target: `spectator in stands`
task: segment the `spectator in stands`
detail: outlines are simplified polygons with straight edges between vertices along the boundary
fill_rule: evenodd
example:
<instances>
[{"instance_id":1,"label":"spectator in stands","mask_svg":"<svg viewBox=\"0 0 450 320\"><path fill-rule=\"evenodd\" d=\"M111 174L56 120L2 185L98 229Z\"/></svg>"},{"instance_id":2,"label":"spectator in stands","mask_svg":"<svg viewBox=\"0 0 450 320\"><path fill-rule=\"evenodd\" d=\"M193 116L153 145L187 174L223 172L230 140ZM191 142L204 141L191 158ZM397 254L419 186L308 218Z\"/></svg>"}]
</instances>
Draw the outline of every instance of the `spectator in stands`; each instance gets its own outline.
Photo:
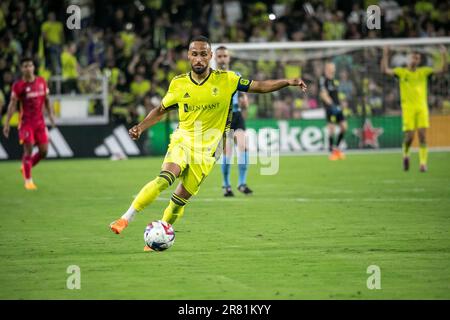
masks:
<instances>
[{"instance_id":1,"label":"spectator in stands","mask_svg":"<svg viewBox=\"0 0 450 320\"><path fill-rule=\"evenodd\" d=\"M39 65L39 74L46 77L62 75L70 81L63 88L65 92L79 92L81 82L77 85L74 79L81 74L79 69L89 67L91 77L100 71L110 76L108 85L112 91L120 85L119 95L133 86L130 104L145 104L146 95L163 96L172 77L189 69L185 59L185 47L191 35L208 33L217 42L304 41L350 39L374 39L382 37L424 37L449 36L448 19L448 2L435 0L426 1L382 0L379 4L382 8L382 30L368 30L364 26L366 4L343 5L344 1L274 1L262 0L249 2L233 0L221 1L198 0L190 3L182 0L169 2L159 1L140 1L142 8L134 2L106 2L87 0L81 1L82 12L82 30L65 34L76 44L75 49L62 51L63 45L71 46L64 37L65 2L55 2L50 6L48 0L20 1L3 0L0 4L0 87L6 100L10 98L6 91L9 84L3 82L18 75L17 67L20 56L34 54ZM233 68L248 76L257 68L261 71L256 77L266 79L277 74L301 72L302 76L316 78L321 74L321 60L307 56L304 65L295 67L285 61L281 64L265 59L246 61L240 60L232 61ZM358 73L377 74L365 61L379 60L379 51L373 54L355 55L351 53L339 54L335 62L339 76L342 70L358 70ZM259 117L271 117L274 113L272 95L264 95L251 100L265 107L254 109ZM393 65L402 65L404 53L398 53L392 58ZM42 33L44 58L39 49L40 30ZM293 97L294 113L299 114L297 97ZM352 99L348 98L350 106L358 104L355 91ZM351 78L355 90L363 85ZM311 108L312 103L305 101L301 108ZM373 78L374 84L381 86L380 78ZM110 96L117 106L118 98ZM341 90L349 94L344 84ZM286 105L285 97L275 97L282 100ZM396 106L389 100L387 106ZM122 69L122 81L118 80ZM284 117L285 112L276 112Z\"/></svg>"},{"instance_id":2,"label":"spectator in stands","mask_svg":"<svg viewBox=\"0 0 450 320\"><path fill-rule=\"evenodd\" d=\"M339 73L339 84L338 89L340 94L341 92L350 105L352 105L352 101L354 100L355 90L355 88L353 82L349 79L349 75L347 70L346 69L342 69Z\"/></svg>"},{"instance_id":3,"label":"spectator in stands","mask_svg":"<svg viewBox=\"0 0 450 320\"><path fill-rule=\"evenodd\" d=\"M50 69L53 74L61 74L61 69L60 58L62 47L64 42L64 38L63 25L61 22L56 20L55 12L49 12L47 21L42 24L41 29L46 51L46 57L48 58L49 62Z\"/></svg>"},{"instance_id":4,"label":"spectator in stands","mask_svg":"<svg viewBox=\"0 0 450 320\"><path fill-rule=\"evenodd\" d=\"M11 94L12 85L14 81L14 79L13 74L9 71L7 71L2 74L2 85L1 90L5 98L6 102L9 102L9 98Z\"/></svg>"},{"instance_id":5,"label":"spectator in stands","mask_svg":"<svg viewBox=\"0 0 450 320\"><path fill-rule=\"evenodd\" d=\"M3 108L5 105L5 101L6 103L5 97L2 91L0 89L0 120L2 119L3 113Z\"/></svg>"},{"instance_id":6,"label":"spectator in stands","mask_svg":"<svg viewBox=\"0 0 450 320\"><path fill-rule=\"evenodd\" d=\"M7 26L5 10L4 6L5 8L7 4L7 2L4 3L3 2L1 6L0 4L0 33L4 31L2 30L5 30Z\"/></svg>"},{"instance_id":7,"label":"spectator in stands","mask_svg":"<svg viewBox=\"0 0 450 320\"><path fill-rule=\"evenodd\" d=\"M125 26L125 16L124 11L121 7L117 8L114 14L114 18L112 20L109 25L114 33L117 33L124 30Z\"/></svg>"},{"instance_id":8,"label":"spectator in stands","mask_svg":"<svg viewBox=\"0 0 450 320\"><path fill-rule=\"evenodd\" d=\"M61 55L62 77L62 93L79 93L80 91L78 84L78 78L80 73L80 69L76 55L75 56L77 47L75 43L70 43L64 46L64 50Z\"/></svg>"},{"instance_id":9,"label":"spectator in stands","mask_svg":"<svg viewBox=\"0 0 450 320\"><path fill-rule=\"evenodd\" d=\"M134 31L134 25L131 23L127 23L125 26L125 30L122 30L119 34L120 38L123 42L123 53L126 59L131 58L133 51L137 41L137 37Z\"/></svg>"},{"instance_id":10,"label":"spectator in stands","mask_svg":"<svg viewBox=\"0 0 450 320\"><path fill-rule=\"evenodd\" d=\"M346 27L344 23L343 18L344 16L342 11L339 11L333 14L332 14L330 18L327 18L323 25L323 34L322 39L325 40L341 40L343 39L346 32Z\"/></svg>"},{"instance_id":11,"label":"spectator in stands","mask_svg":"<svg viewBox=\"0 0 450 320\"><path fill-rule=\"evenodd\" d=\"M155 108L159 107L161 102L161 98L157 95L153 94L146 94L143 100L143 109L142 111L138 110L139 117L139 121L142 121L149 112Z\"/></svg>"},{"instance_id":12,"label":"spectator in stands","mask_svg":"<svg viewBox=\"0 0 450 320\"><path fill-rule=\"evenodd\" d=\"M274 24L274 26L275 32L273 36L273 41L282 42L288 41L289 40L288 37L287 27L285 23L281 22L278 22Z\"/></svg>"},{"instance_id":13,"label":"spectator in stands","mask_svg":"<svg viewBox=\"0 0 450 320\"><path fill-rule=\"evenodd\" d=\"M134 104L143 103L144 96L149 93L151 89L151 85L150 81L145 79L143 75L144 74L139 73L135 74L130 86L130 91L134 99Z\"/></svg>"},{"instance_id":14,"label":"spectator in stands","mask_svg":"<svg viewBox=\"0 0 450 320\"><path fill-rule=\"evenodd\" d=\"M127 83L125 75L120 71L118 78L118 82L113 93L113 99L111 105L111 118L114 123L131 123L134 106L134 98L130 91L129 86Z\"/></svg>"},{"instance_id":15,"label":"spectator in stands","mask_svg":"<svg viewBox=\"0 0 450 320\"><path fill-rule=\"evenodd\" d=\"M306 103L304 107L308 109L315 109L319 107L318 94L318 87L316 82L311 83L313 84L308 84L308 88L309 92L307 97L306 98Z\"/></svg>"}]
</instances>

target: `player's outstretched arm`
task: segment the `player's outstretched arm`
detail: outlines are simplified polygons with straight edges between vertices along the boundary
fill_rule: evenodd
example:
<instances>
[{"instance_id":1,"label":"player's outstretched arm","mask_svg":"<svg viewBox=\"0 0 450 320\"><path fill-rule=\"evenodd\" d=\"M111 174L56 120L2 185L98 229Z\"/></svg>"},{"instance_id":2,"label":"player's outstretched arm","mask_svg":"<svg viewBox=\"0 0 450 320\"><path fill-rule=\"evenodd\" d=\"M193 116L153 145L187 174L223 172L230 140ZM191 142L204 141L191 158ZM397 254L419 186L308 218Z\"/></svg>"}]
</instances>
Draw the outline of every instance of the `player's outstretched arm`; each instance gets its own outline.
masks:
<instances>
[{"instance_id":1,"label":"player's outstretched arm","mask_svg":"<svg viewBox=\"0 0 450 320\"><path fill-rule=\"evenodd\" d=\"M142 132L159 122L168 110L161 106L159 107L154 109L150 111L150 112L142 122L137 125L133 126L129 131L129 135L133 140L137 140L140 136Z\"/></svg>"},{"instance_id":2,"label":"player's outstretched arm","mask_svg":"<svg viewBox=\"0 0 450 320\"><path fill-rule=\"evenodd\" d=\"M10 121L12 116L16 110L18 100L14 93L11 96L10 102L8 106L6 119L5 124L3 128L3 133L6 138L10 137L9 136L10 126Z\"/></svg>"},{"instance_id":3,"label":"player's outstretched arm","mask_svg":"<svg viewBox=\"0 0 450 320\"><path fill-rule=\"evenodd\" d=\"M381 71L386 74L391 75L391 76L394 75L394 70L390 68L389 67L388 61L389 57L389 49L386 45L383 49L383 55L381 61Z\"/></svg>"},{"instance_id":4,"label":"player's outstretched arm","mask_svg":"<svg viewBox=\"0 0 450 320\"><path fill-rule=\"evenodd\" d=\"M302 80L298 78L299 79L287 79L271 80L267 80L259 81L253 80L250 85L248 92L253 93L267 93L279 90L285 87L290 86L298 86L304 92L306 92L307 86Z\"/></svg>"},{"instance_id":5,"label":"player's outstretched arm","mask_svg":"<svg viewBox=\"0 0 450 320\"><path fill-rule=\"evenodd\" d=\"M435 68L433 72L433 73L438 74L447 72L448 68L447 54L447 50L445 46L441 44L440 48L442 64L439 68Z\"/></svg>"}]
</instances>

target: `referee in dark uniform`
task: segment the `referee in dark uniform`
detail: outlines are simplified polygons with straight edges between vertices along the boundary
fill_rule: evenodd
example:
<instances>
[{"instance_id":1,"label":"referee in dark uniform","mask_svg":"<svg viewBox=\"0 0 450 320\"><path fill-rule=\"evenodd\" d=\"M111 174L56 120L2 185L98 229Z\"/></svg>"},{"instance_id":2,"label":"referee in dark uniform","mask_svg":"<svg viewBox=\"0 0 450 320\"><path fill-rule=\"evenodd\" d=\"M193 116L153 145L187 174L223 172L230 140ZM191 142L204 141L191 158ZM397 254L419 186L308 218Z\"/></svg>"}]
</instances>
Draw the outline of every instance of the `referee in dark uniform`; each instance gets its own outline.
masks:
<instances>
[{"instance_id":1,"label":"referee in dark uniform","mask_svg":"<svg viewBox=\"0 0 450 320\"><path fill-rule=\"evenodd\" d=\"M335 66L332 62L325 63L324 75L320 77L319 82L320 99L325 108L326 112L327 125L329 141L329 150L330 152L329 159L334 161L337 160L341 160L345 159L345 155L339 147L347 130L347 123L339 100L338 91L339 81L335 79ZM335 128L337 124L340 130L335 140Z\"/></svg>"}]
</instances>

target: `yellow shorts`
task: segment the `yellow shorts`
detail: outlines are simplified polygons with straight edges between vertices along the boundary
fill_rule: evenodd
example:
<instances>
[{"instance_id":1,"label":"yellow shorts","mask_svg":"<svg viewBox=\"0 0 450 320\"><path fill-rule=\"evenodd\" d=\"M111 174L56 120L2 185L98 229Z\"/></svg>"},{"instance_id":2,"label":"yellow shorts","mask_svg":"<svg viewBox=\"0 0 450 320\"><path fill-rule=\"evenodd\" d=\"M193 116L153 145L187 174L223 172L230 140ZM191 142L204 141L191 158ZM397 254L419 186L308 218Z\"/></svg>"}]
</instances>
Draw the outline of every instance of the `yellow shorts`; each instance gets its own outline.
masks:
<instances>
[{"instance_id":1,"label":"yellow shorts","mask_svg":"<svg viewBox=\"0 0 450 320\"><path fill-rule=\"evenodd\" d=\"M216 160L215 157L194 152L184 144L177 141L171 141L166 154L163 164L168 163L174 163L180 166L181 170L180 179L185 189L192 195L197 194L201 184L211 171L213 168Z\"/></svg>"},{"instance_id":2,"label":"yellow shorts","mask_svg":"<svg viewBox=\"0 0 450 320\"><path fill-rule=\"evenodd\" d=\"M427 108L422 108L420 109L416 109L408 110L404 109L402 112L402 125L403 131L412 131L421 128L428 128L429 126L429 113Z\"/></svg>"}]
</instances>

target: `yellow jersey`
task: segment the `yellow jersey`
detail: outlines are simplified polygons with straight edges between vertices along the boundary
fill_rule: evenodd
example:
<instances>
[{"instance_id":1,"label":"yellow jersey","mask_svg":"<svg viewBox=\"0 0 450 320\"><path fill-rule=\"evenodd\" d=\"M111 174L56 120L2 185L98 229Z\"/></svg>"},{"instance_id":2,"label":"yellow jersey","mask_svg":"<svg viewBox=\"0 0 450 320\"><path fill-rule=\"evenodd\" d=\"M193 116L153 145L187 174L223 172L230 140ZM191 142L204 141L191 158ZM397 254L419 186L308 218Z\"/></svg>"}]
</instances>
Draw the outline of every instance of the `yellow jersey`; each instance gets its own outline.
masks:
<instances>
[{"instance_id":1,"label":"yellow jersey","mask_svg":"<svg viewBox=\"0 0 450 320\"><path fill-rule=\"evenodd\" d=\"M78 75L77 64L78 64L76 56L75 56L70 53L66 51L63 51L60 56L62 68L62 75L63 79L74 79L78 77Z\"/></svg>"},{"instance_id":2,"label":"yellow jersey","mask_svg":"<svg viewBox=\"0 0 450 320\"><path fill-rule=\"evenodd\" d=\"M172 142L180 143L185 146L194 151L209 155L213 155L225 131L229 129L232 113L232 97L236 91L241 91L248 92L252 80L243 79L234 72L230 71L215 70L211 69L210 73L207 78L198 84L192 77L190 72L174 77L170 83L168 91L162 101L162 107L166 109L178 109L179 117L179 124L177 129L173 134L171 138Z\"/></svg>"},{"instance_id":3,"label":"yellow jersey","mask_svg":"<svg viewBox=\"0 0 450 320\"><path fill-rule=\"evenodd\" d=\"M142 80L144 81L140 82L133 81L130 86L130 90L133 96L138 97L142 97L148 92L151 90L151 82L147 80Z\"/></svg>"},{"instance_id":4,"label":"yellow jersey","mask_svg":"<svg viewBox=\"0 0 450 320\"><path fill-rule=\"evenodd\" d=\"M394 74L399 78L400 91L401 103L402 110L413 110L428 109L427 96L427 84L428 76L433 73L433 68L429 67L419 67L412 71L407 68L398 67L393 69Z\"/></svg>"},{"instance_id":5,"label":"yellow jersey","mask_svg":"<svg viewBox=\"0 0 450 320\"><path fill-rule=\"evenodd\" d=\"M63 25L61 22L57 21L47 21L42 24L41 28L41 32L46 33L47 40L50 44L55 45L61 45L63 41L62 35L63 33Z\"/></svg>"}]
</instances>

